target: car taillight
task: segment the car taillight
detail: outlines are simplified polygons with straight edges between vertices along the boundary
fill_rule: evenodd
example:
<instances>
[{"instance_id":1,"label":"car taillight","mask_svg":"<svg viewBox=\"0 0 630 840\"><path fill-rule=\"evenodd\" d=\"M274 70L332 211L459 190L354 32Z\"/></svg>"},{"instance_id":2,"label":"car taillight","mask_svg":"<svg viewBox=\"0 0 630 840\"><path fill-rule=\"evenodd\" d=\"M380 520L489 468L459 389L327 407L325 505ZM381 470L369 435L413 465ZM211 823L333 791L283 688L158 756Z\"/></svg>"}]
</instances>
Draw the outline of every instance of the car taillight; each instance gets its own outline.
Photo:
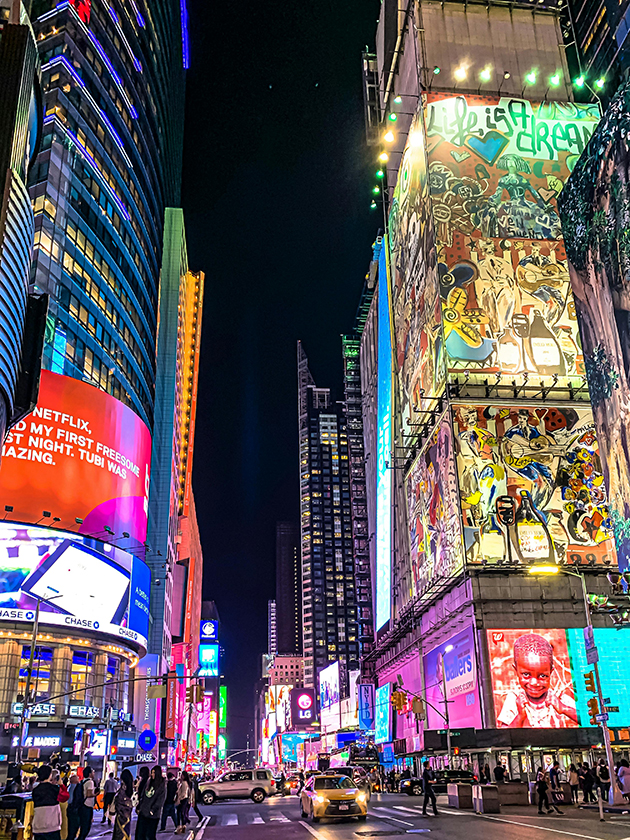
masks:
<instances>
[{"instance_id":1,"label":"car taillight","mask_svg":"<svg viewBox=\"0 0 630 840\"><path fill-rule=\"evenodd\" d=\"M274 786L275 784L275 780L271 780L271 786Z\"/></svg>"}]
</instances>

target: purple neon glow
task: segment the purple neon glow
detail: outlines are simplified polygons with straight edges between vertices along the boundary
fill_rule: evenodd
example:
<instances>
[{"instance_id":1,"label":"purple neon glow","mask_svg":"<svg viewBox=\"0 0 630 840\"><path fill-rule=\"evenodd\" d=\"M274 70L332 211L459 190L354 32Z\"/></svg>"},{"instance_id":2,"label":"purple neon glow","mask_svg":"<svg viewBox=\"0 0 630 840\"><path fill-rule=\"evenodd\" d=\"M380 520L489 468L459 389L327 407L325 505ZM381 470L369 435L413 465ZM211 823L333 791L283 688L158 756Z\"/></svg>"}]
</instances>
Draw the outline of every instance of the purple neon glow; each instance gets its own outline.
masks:
<instances>
[{"instance_id":1,"label":"purple neon glow","mask_svg":"<svg viewBox=\"0 0 630 840\"><path fill-rule=\"evenodd\" d=\"M56 56L49 61L46 65L42 66L41 70L43 72L59 64L62 64L72 78L81 88L85 89L86 85L82 78L78 74L74 68L64 56Z\"/></svg>"},{"instance_id":2,"label":"purple neon glow","mask_svg":"<svg viewBox=\"0 0 630 840\"><path fill-rule=\"evenodd\" d=\"M69 4L67 0L63 0L63 2L59 3L55 8L48 12L43 14L35 20L38 22L44 21L52 17L61 11L67 8Z\"/></svg>"},{"instance_id":3,"label":"purple neon glow","mask_svg":"<svg viewBox=\"0 0 630 840\"><path fill-rule=\"evenodd\" d=\"M143 71L142 65L133 52L129 43L122 29L118 15L110 5L109 8L110 15L117 28L119 34L131 58L135 68L139 72Z\"/></svg>"},{"instance_id":4,"label":"purple neon glow","mask_svg":"<svg viewBox=\"0 0 630 840\"><path fill-rule=\"evenodd\" d=\"M189 69L189 49L188 26L188 17L186 0L180 0L181 21L182 39L182 45L183 65L184 69Z\"/></svg>"},{"instance_id":5,"label":"purple neon glow","mask_svg":"<svg viewBox=\"0 0 630 840\"><path fill-rule=\"evenodd\" d=\"M90 40L99 54L116 83L133 119L137 119L138 115L137 111L131 102L124 88L122 81L112 65L102 46L92 32L84 26L84 30Z\"/></svg>"},{"instance_id":6,"label":"purple neon glow","mask_svg":"<svg viewBox=\"0 0 630 840\"><path fill-rule=\"evenodd\" d=\"M139 26L143 28L146 27L146 23L142 15L139 10L135 0L131 0L131 4L136 16L137 21Z\"/></svg>"}]
</instances>

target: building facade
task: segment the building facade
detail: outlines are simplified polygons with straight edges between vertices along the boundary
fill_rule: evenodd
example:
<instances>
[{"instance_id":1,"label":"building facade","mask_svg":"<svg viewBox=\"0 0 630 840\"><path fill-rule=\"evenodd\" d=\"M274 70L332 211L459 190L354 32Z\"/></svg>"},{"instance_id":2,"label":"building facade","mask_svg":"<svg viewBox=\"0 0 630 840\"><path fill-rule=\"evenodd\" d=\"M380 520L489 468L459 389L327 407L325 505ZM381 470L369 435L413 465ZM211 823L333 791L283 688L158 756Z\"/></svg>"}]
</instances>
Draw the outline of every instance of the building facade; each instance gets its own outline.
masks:
<instances>
[{"instance_id":1,"label":"building facade","mask_svg":"<svg viewBox=\"0 0 630 840\"><path fill-rule=\"evenodd\" d=\"M282 653L291 654L300 654L302 641L301 609L302 605L301 586L301 567L299 551L300 540L299 529L294 522L277 522L276 527L276 596L277 650Z\"/></svg>"}]
</instances>

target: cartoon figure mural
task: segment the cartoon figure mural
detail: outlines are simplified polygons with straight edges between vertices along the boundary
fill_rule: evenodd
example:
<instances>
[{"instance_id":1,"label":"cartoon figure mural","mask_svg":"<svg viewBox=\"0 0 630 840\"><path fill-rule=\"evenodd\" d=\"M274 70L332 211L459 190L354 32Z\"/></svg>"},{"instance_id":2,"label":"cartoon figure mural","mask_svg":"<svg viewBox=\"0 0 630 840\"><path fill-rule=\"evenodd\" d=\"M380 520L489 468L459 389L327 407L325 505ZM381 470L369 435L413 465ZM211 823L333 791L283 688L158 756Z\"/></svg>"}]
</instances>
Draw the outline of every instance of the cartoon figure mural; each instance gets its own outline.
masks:
<instances>
[{"instance_id":1,"label":"cartoon figure mural","mask_svg":"<svg viewBox=\"0 0 630 840\"><path fill-rule=\"evenodd\" d=\"M526 564L543 560L570 565L609 565L616 561L611 537L607 500L592 416L589 408L567 408L506 405L494 406L462 405L454 410L459 489L464 525L464 539L467 562L490 564ZM508 529L501 525L496 514L497 500L507 495L514 500L515 524Z\"/></svg>"},{"instance_id":2,"label":"cartoon figure mural","mask_svg":"<svg viewBox=\"0 0 630 840\"><path fill-rule=\"evenodd\" d=\"M446 361L450 373L465 371L472 381L489 373L512 378L556 377L564 385L572 376L578 385L585 371L557 209L557 196L599 119L596 106L571 103L531 103L520 99L440 94L427 94L427 142L429 165L429 185L437 240Z\"/></svg>"}]
</instances>

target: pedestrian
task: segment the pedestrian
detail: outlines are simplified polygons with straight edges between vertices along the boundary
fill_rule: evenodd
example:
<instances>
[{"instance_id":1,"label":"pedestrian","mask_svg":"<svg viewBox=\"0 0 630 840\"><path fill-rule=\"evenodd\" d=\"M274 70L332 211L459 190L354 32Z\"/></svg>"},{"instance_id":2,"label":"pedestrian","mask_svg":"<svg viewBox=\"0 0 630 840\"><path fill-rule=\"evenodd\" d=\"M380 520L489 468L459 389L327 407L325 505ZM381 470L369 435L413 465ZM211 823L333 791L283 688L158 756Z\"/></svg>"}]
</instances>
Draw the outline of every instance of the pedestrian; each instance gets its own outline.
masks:
<instances>
[{"instance_id":1,"label":"pedestrian","mask_svg":"<svg viewBox=\"0 0 630 840\"><path fill-rule=\"evenodd\" d=\"M138 805L150 776L150 771L148 766L144 765L140 767L135 784L135 800L136 798L135 807Z\"/></svg>"},{"instance_id":2,"label":"pedestrian","mask_svg":"<svg viewBox=\"0 0 630 840\"><path fill-rule=\"evenodd\" d=\"M604 802L608 801L609 792L611 783L610 773L606 761L602 758L599 762L596 768L596 773L598 784L600 789L601 797Z\"/></svg>"},{"instance_id":3,"label":"pedestrian","mask_svg":"<svg viewBox=\"0 0 630 840\"><path fill-rule=\"evenodd\" d=\"M104 796L103 803L103 811L102 824L107 819L109 825L111 825L111 816L109 813L110 806L113 802L118 786L113 772L110 772L108 779L105 781L103 791Z\"/></svg>"},{"instance_id":4,"label":"pedestrian","mask_svg":"<svg viewBox=\"0 0 630 840\"><path fill-rule=\"evenodd\" d=\"M569 767L568 780L571 790L571 795L573 804L578 804L579 777L576 766L573 762Z\"/></svg>"},{"instance_id":5,"label":"pedestrian","mask_svg":"<svg viewBox=\"0 0 630 840\"><path fill-rule=\"evenodd\" d=\"M593 789L595 782L595 778L588 764L584 763L582 766L583 772L582 778L583 790L583 803L594 802L598 802L593 793Z\"/></svg>"},{"instance_id":6,"label":"pedestrian","mask_svg":"<svg viewBox=\"0 0 630 840\"><path fill-rule=\"evenodd\" d=\"M300 769L298 772L298 794L300 794L304 786L305 782L305 778L303 770Z\"/></svg>"},{"instance_id":7,"label":"pedestrian","mask_svg":"<svg viewBox=\"0 0 630 840\"><path fill-rule=\"evenodd\" d=\"M93 770L89 765L84 767L83 772L83 780L74 788L73 802L77 802L78 805L80 829L79 834L79 840L86 840L92 825L95 800L95 786L93 778Z\"/></svg>"},{"instance_id":8,"label":"pedestrian","mask_svg":"<svg viewBox=\"0 0 630 840\"><path fill-rule=\"evenodd\" d=\"M494 777L496 783L504 783L505 779L506 770L503 764L499 762L496 765L494 769Z\"/></svg>"},{"instance_id":9,"label":"pedestrian","mask_svg":"<svg viewBox=\"0 0 630 840\"><path fill-rule=\"evenodd\" d=\"M80 781L77 774L73 773L69 778L68 790L69 796L67 810L67 840L76 840L77 833L79 829L80 821L79 809L74 805L74 792Z\"/></svg>"},{"instance_id":10,"label":"pedestrian","mask_svg":"<svg viewBox=\"0 0 630 840\"><path fill-rule=\"evenodd\" d=\"M435 776L433 771L430 766L429 762L425 760L424 764L423 777L424 794L423 811L423 815L427 815L427 806L431 801L434 815L438 816L437 806L437 802L433 786L435 782Z\"/></svg>"},{"instance_id":11,"label":"pedestrian","mask_svg":"<svg viewBox=\"0 0 630 840\"><path fill-rule=\"evenodd\" d=\"M121 784L115 795L113 804L115 814L112 840L130 840L131 834L131 823L133 808L132 798L134 793L134 779L129 769L125 768L121 774Z\"/></svg>"},{"instance_id":12,"label":"pedestrian","mask_svg":"<svg viewBox=\"0 0 630 840\"><path fill-rule=\"evenodd\" d=\"M50 779L51 783L58 785L60 790L58 800L60 806L62 823L60 833L61 840L67 840L68 834L68 825L67 812L69 796L68 788L65 783L61 778L58 770L53 769Z\"/></svg>"},{"instance_id":13,"label":"pedestrian","mask_svg":"<svg viewBox=\"0 0 630 840\"><path fill-rule=\"evenodd\" d=\"M550 803L553 810L560 815L564 815L557 807L559 803L564 801L564 794L560 780L560 765L558 761L555 761L552 766L549 772L550 792Z\"/></svg>"},{"instance_id":14,"label":"pedestrian","mask_svg":"<svg viewBox=\"0 0 630 840\"><path fill-rule=\"evenodd\" d=\"M200 801L201 797L198 785L199 785L199 781L197 775L193 775L191 781L191 807L195 812L199 822L203 817L203 816L198 807L198 801Z\"/></svg>"},{"instance_id":15,"label":"pedestrian","mask_svg":"<svg viewBox=\"0 0 630 840\"><path fill-rule=\"evenodd\" d=\"M170 816L176 829L178 825L175 802L178 788L178 783L173 772L169 770L167 773L167 792L162 812L161 825L161 831L165 831L168 817Z\"/></svg>"},{"instance_id":16,"label":"pedestrian","mask_svg":"<svg viewBox=\"0 0 630 840\"><path fill-rule=\"evenodd\" d=\"M541 766L538 771L536 778L536 787L538 803L538 814L543 815L543 806L548 814L552 812L549 801L548 794L549 785L547 779L547 774L542 766Z\"/></svg>"},{"instance_id":17,"label":"pedestrian","mask_svg":"<svg viewBox=\"0 0 630 840\"><path fill-rule=\"evenodd\" d=\"M62 822L61 808L58 800L60 792L60 787L50 781L52 769L49 765L43 765L37 769L37 782L32 792L33 808L34 806L32 829L34 840L60 840L60 833Z\"/></svg>"},{"instance_id":18,"label":"pedestrian","mask_svg":"<svg viewBox=\"0 0 630 840\"><path fill-rule=\"evenodd\" d=\"M619 786L623 795L626 799L630 798L630 766L628 760L624 758L620 762L620 766L617 774L618 778Z\"/></svg>"},{"instance_id":19,"label":"pedestrian","mask_svg":"<svg viewBox=\"0 0 630 840\"><path fill-rule=\"evenodd\" d=\"M483 771L483 777L486 785L491 783L491 774L490 767L488 763L487 762L484 766Z\"/></svg>"},{"instance_id":20,"label":"pedestrian","mask_svg":"<svg viewBox=\"0 0 630 840\"><path fill-rule=\"evenodd\" d=\"M136 827L135 840L155 840L162 808L166 798L167 790L161 767L156 765L151 769L149 780L145 786L137 808L138 817Z\"/></svg>"},{"instance_id":21,"label":"pedestrian","mask_svg":"<svg viewBox=\"0 0 630 840\"><path fill-rule=\"evenodd\" d=\"M182 771L179 781L176 798L177 812L177 826L176 833L184 833L186 825L189 821L188 816L190 805L191 788L189 775L186 771Z\"/></svg>"}]
</instances>

